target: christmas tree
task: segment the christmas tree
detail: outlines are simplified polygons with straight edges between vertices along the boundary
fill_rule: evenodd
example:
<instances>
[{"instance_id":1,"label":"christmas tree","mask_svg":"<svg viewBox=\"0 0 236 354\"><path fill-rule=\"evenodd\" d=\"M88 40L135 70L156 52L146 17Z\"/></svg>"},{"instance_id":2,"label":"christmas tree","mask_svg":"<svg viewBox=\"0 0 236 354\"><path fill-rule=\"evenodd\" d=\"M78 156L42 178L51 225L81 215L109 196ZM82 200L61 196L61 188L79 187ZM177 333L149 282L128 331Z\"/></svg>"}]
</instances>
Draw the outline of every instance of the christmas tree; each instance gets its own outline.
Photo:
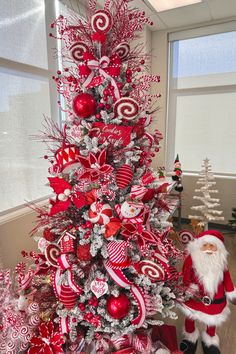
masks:
<instances>
[{"instance_id":1,"label":"christmas tree","mask_svg":"<svg viewBox=\"0 0 236 354\"><path fill-rule=\"evenodd\" d=\"M199 178L197 184L201 185L200 189L195 189L195 192L202 194L201 196L195 196L192 198L202 202L202 205L194 206L190 207L193 210L199 211L202 215L189 215L189 219L196 219L200 221L200 225L204 227L204 231L208 229L208 222L213 221L224 220L224 217L222 217L222 212L214 209L220 206L218 198L212 198L210 194L218 193L218 190L212 189L210 188L216 184L214 175L211 171L211 166L207 158L203 160L202 169L199 174Z\"/></svg>"},{"instance_id":2,"label":"christmas tree","mask_svg":"<svg viewBox=\"0 0 236 354\"><path fill-rule=\"evenodd\" d=\"M55 195L44 208L33 207L38 213L38 222L32 233L38 243L39 252L24 253L25 258L33 260L34 264L29 267L27 272L22 274L17 267L20 276L19 290L23 296L32 293L38 305L41 322L30 336L28 353L56 353L63 352L110 353L123 348L131 348L126 352L151 353L154 347L146 330L166 317L176 318L176 314L172 311L179 275L173 264L181 255L168 236L170 229L168 222L160 220L161 207L160 198L169 183L161 182L151 167L152 158L159 149L161 135L159 131L147 132L147 128L151 123L157 95L149 95L151 83L158 83L160 77L146 73L150 57L142 53L142 44L130 48L131 41L138 38L138 34L149 21L141 11L128 8L128 0L105 0L103 9L97 9L96 0L89 1L87 17L82 18L74 13L68 18L61 16L51 25L55 32L49 35L63 42L61 56L63 69L54 78L58 91L63 96L63 110L67 117L62 130L55 122L46 119L45 131L39 138L48 144L49 151L45 157L51 162L49 184Z\"/></svg>"},{"instance_id":3,"label":"christmas tree","mask_svg":"<svg viewBox=\"0 0 236 354\"><path fill-rule=\"evenodd\" d=\"M232 214L232 219L229 220L228 223L232 230L235 230L236 228L236 208L234 208L233 207L232 212L231 216Z\"/></svg>"}]
</instances>

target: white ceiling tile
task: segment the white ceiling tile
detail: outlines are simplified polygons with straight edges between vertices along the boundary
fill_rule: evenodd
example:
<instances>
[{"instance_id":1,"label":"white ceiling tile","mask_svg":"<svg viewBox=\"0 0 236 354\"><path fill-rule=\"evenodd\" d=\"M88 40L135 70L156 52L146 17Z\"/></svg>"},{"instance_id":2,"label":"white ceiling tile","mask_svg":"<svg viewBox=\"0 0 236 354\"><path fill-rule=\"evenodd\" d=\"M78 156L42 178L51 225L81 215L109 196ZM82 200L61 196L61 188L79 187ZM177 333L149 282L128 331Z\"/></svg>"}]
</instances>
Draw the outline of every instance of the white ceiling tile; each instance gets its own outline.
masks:
<instances>
[{"instance_id":1,"label":"white ceiling tile","mask_svg":"<svg viewBox=\"0 0 236 354\"><path fill-rule=\"evenodd\" d=\"M212 16L215 20L224 18L236 16L236 0L224 0L226 1L218 0L207 0Z\"/></svg>"},{"instance_id":2,"label":"white ceiling tile","mask_svg":"<svg viewBox=\"0 0 236 354\"><path fill-rule=\"evenodd\" d=\"M204 2L204 3L192 5L167 11L159 13L158 15L168 27L169 28L179 27L191 25L193 24L211 21L212 19L207 3Z\"/></svg>"}]
</instances>

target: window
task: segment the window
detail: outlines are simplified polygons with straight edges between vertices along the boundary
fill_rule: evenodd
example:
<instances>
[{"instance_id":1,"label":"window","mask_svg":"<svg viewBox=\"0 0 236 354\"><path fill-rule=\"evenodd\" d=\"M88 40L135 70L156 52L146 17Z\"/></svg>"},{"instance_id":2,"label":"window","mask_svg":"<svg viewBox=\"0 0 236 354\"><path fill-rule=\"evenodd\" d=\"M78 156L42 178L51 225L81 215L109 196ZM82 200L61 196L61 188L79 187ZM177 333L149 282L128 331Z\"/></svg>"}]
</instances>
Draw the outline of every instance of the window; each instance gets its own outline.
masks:
<instances>
[{"instance_id":1,"label":"window","mask_svg":"<svg viewBox=\"0 0 236 354\"><path fill-rule=\"evenodd\" d=\"M210 26L203 29L181 32L170 35L169 82L168 117L168 141L167 162L168 170L172 170L175 155L179 153L182 164L183 170L187 172L195 172L199 170L202 161L206 156L210 159L216 174L232 176L236 174L235 152L236 148L236 33L236 23L231 23L224 26Z\"/></svg>"},{"instance_id":2,"label":"window","mask_svg":"<svg viewBox=\"0 0 236 354\"><path fill-rule=\"evenodd\" d=\"M1 84L0 97L0 118L1 122L0 133L1 156L0 163L1 199L0 212L8 212L28 201L37 200L49 194L49 188L45 188L48 164L42 157L45 153L45 146L30 137L42 129L43 115L51 117L53 102L58 100L52 96L50 78L52 74L48 65L48 51L47 32L49 28L45 14L45 5L43 0L0 0L0 80ZM54 7L54 1L48 2L47 6ZM55 48L55 43L51 42L50 46Z\"/></svg>"}]
</instances>

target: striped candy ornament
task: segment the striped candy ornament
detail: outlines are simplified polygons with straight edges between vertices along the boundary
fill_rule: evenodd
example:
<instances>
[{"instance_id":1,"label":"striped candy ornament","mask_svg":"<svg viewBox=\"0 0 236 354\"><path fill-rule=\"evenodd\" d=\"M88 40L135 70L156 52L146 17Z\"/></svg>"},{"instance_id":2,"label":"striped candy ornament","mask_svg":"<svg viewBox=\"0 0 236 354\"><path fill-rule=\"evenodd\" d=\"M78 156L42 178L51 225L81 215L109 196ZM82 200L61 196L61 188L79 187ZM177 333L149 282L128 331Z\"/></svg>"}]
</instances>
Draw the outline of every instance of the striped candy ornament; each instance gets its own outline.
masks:
<instances>
[{"instance_id":1,"label":"striped candy ornament","mask_svg":"<svg viewBox=\"0 0 236 354\"><path fill-rule=\"evenodd\" d=\"M117 171L116 176L116 183L119 188L122 189L126 188L131 182L133 178L133 173L132 169L128 164L124 164L124 165L120 167Z\"/></svg>"},{"instance_id":2,"label":"striped candy ornament","mask_svg":"<svg viewBox=\"0 0 236 354\"><path fill-rule=\"evenodd\" d=\"M68 285L61 285L61 292L59 296L60 301L62 302L65 307L69 310L73 308L75 306L77 298L77 296L71 289Z\"/></svg>"},{"instance_id":3,"label":"striped candy ornament","mask_svg":"<svg viewBox=\"0 0 236 354\"><path fill-rule=\"evenodd\" d=\"M89 220L93 223L97 223L101 225L105 225L109 223L112 216L112 210L109 204L104 204L99 202L95 202L91 204L89 212Z\"/></svg>"}]
</instances>

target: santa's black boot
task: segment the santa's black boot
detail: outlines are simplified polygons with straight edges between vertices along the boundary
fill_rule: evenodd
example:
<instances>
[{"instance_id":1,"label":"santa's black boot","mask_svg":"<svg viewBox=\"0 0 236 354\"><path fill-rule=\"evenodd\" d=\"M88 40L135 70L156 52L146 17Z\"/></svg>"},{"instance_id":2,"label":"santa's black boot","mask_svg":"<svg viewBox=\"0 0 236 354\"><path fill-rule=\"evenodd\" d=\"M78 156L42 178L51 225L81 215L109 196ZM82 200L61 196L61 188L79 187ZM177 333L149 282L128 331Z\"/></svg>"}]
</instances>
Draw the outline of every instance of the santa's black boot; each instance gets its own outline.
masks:
<instances>
[{"instance_id":1,"label":"santa's black boot","mask_svg":"<svg viewBox=\"0 0 236 354\"><path fill-rule=\"evenodd\" d=\"M196 352L198 341L199 333L198 329L195 329L194 332L188 333L190 332L183 331L183 339L180 345L180 350L185 354L195 354Z\"/></svg>"},{"instance_id":2,"label":"santa's black boot","mask_svg":"<svg viewBox=\"0 0 236 354\"><path fill-rule=\"evenodd\" d=\"M203 332L202 335L202 346L204 354L220 354L219 343L219 337L215 334L214 336L210 336L207 332Z\"/></svg>"}]
</instances>

